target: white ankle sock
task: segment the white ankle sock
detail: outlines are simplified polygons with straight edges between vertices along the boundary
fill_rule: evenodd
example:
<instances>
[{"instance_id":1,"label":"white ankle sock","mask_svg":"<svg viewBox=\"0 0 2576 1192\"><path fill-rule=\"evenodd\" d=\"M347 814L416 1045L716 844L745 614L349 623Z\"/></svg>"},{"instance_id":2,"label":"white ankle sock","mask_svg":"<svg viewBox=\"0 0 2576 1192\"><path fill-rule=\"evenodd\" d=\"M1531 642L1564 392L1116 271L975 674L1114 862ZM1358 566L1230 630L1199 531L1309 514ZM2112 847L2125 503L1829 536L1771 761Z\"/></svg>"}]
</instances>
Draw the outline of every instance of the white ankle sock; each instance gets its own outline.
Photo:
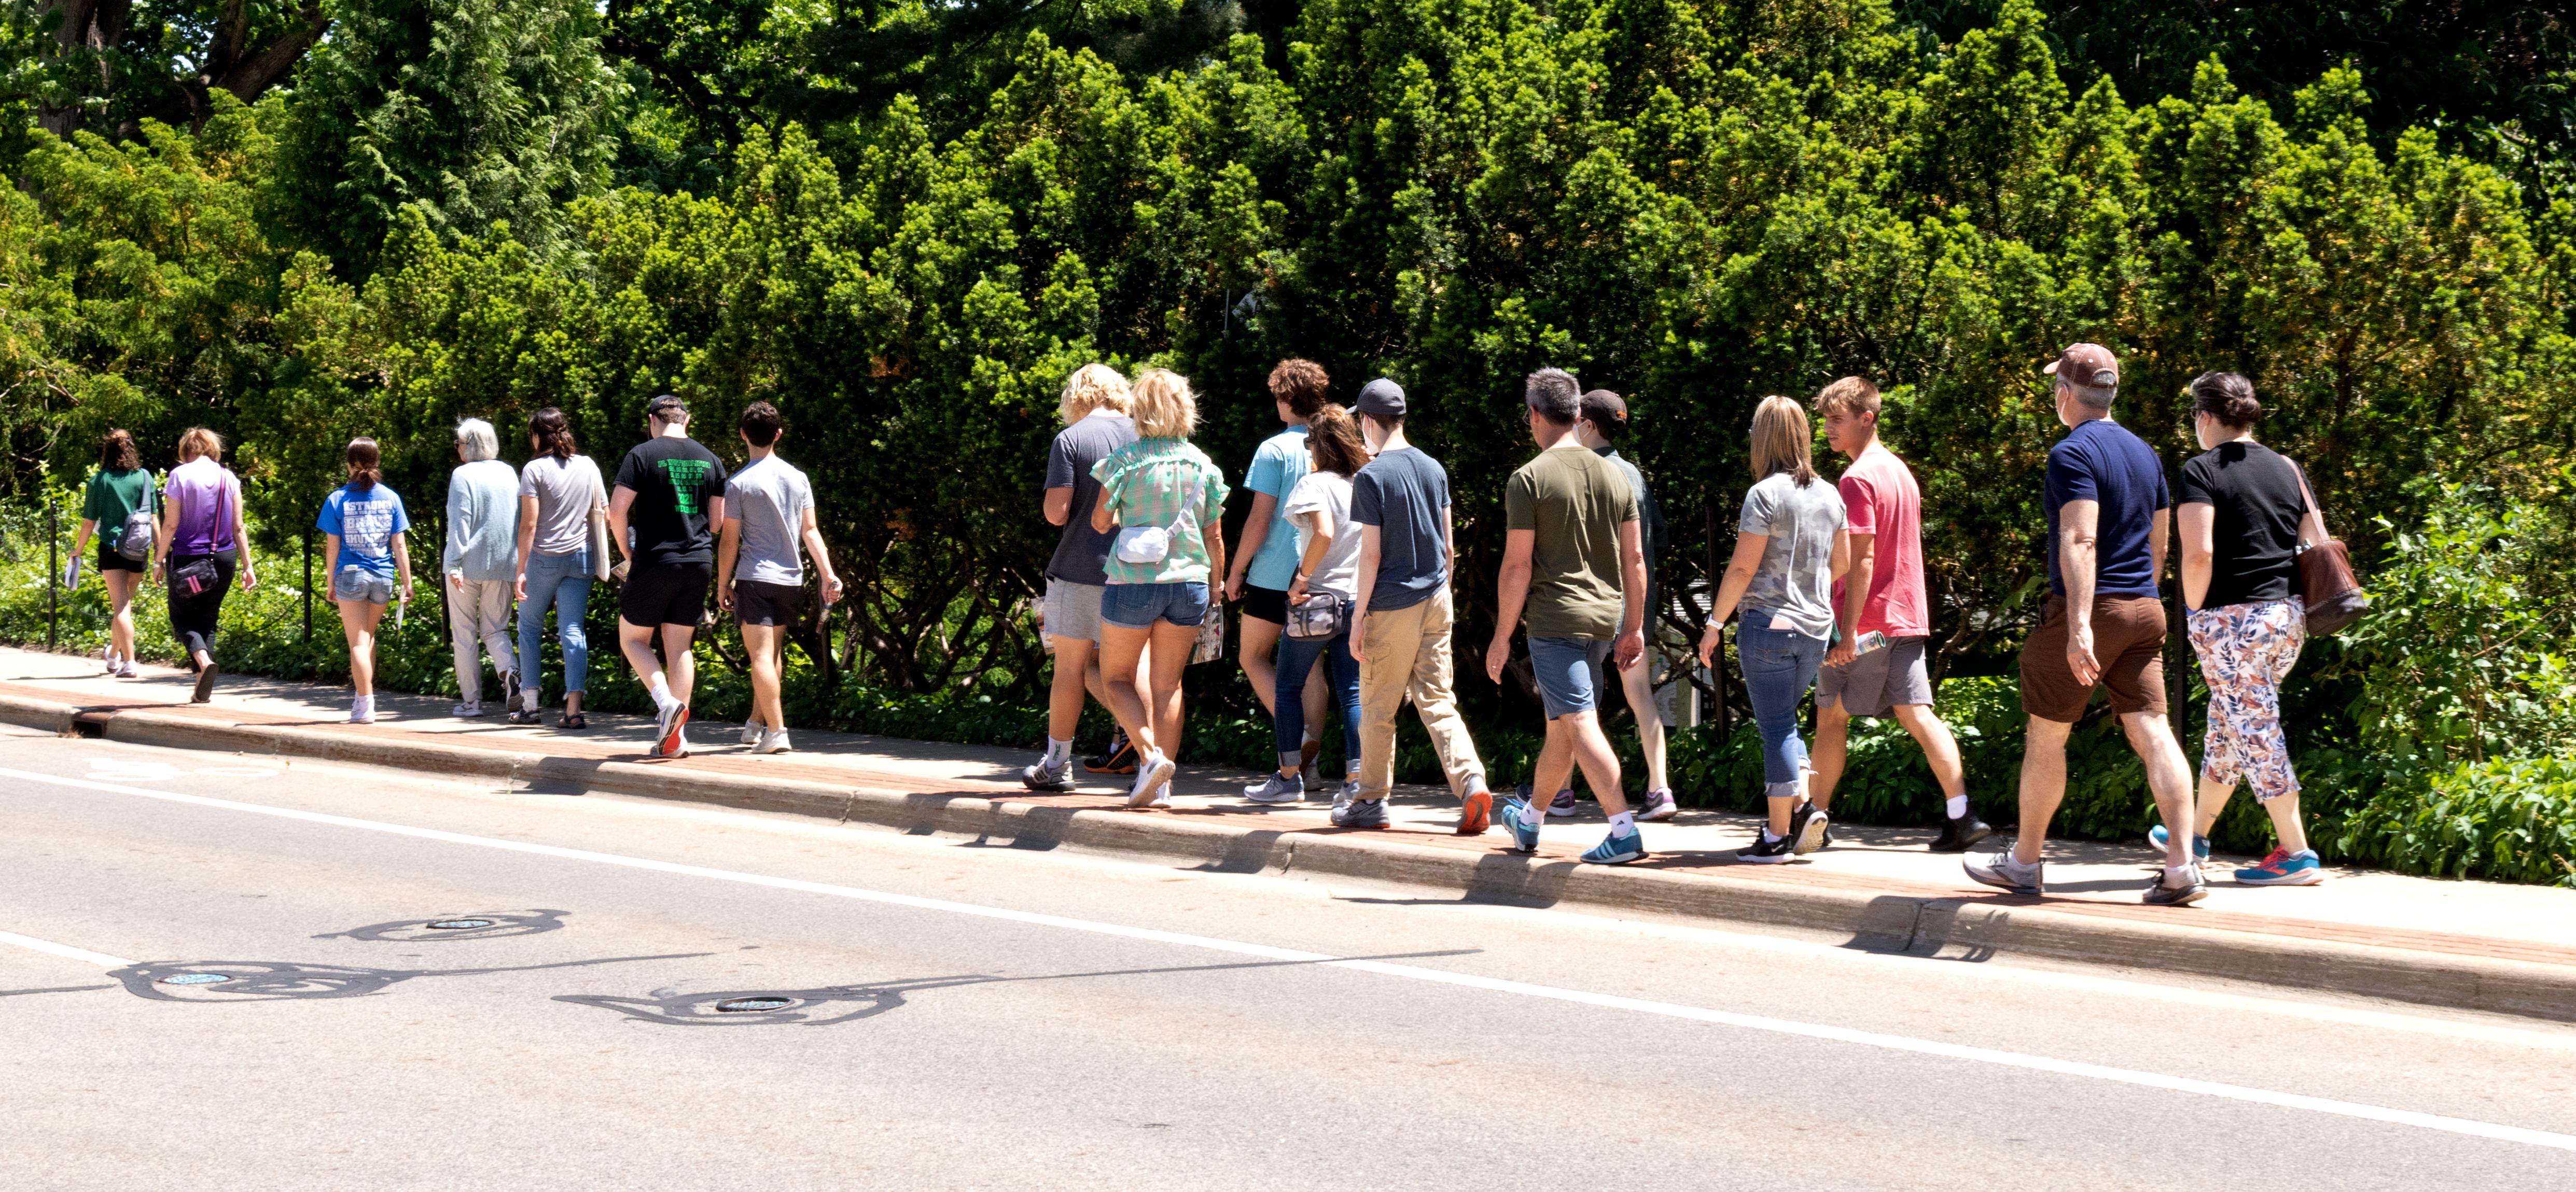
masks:
<instances>
[{"instance_id":1,"label":"white ankle sock","mask_svg":"<svg viewBox=\"0 0 2576 1192\"><path fill-rule=\"evenodd\" d=\"M672 695L669 689L666 676L660 672L649 677L647 684L649 694L658 707L666 707L677 702Z\"/></svg>"},{"instance_id":2,"label":"white ankle sock","mask_svg":"<svg viewBox=\"0 0 2576 1192\"><path fill-rule=\"evenodd\" d=\"M1048 737L1043 763L1048 769L1061 766L1070 760L1072 745L1071 740L1060 740Z\"/></svg>"},{"instance_id":3,"label":"white ankle sock","mask_svg":"<svg viewBox=\"0 0 2576 1192\"><path fill-rule=\"evenodd\" d=\"M2168 866L2164 868L2164 885L2177 888L2189 884L2194 874L2195 866L2191 865L2178 866Z\"/></svg>"},{"instance_id":4,"label":"white ankle sock","mask_svg":"<svg viewBox=\"0 0 2576 1192\"><path fill-rule=\"evenodd\" d=\"M1762 843L1767 844L1774 843L1782 839L1781 836L1772 832L1765 826L1762 831L1761 836Z\"/></svg>"},{"instance_id":5,"label":"white ankle sock","mask_svg":"<svg viewBox=\"0 0 2576 1192\"><path fill-rule=\"evenodd\" d=\"M1948 797L1945 805L1947 818L1958 819L1964 817L1968 810L1968 801L1966 795Z\"/></svg>"},{"instance_id":6,"label":"white ankle sock","mask_svg":"<svg viewBox=\"0 0 2576 1192\"><path fill-rule=\"evenodd\" d=\"M1624 811L1609 817L1609 829L1612 836L1623 836L1635 832L1635 820L1633 811Z\"/></svg>"}]
</instances>

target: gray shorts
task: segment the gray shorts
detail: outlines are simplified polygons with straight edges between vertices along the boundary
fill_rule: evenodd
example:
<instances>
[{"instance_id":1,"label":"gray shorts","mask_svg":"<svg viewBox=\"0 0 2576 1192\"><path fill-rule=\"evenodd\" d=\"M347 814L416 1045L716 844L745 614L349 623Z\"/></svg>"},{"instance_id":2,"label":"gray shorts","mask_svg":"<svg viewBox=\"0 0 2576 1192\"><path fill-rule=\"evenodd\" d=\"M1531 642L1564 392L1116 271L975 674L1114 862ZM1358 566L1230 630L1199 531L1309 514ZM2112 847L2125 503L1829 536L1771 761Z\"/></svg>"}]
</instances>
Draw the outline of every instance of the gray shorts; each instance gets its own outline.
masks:
<instances>
[{"instance_id":1,"label":"gray shorts","mask_svg":"<svg viewBox=\"0 0 2576 1192\"><path fill-rule=\"evenodd\" d=\"M1100 636L1101 610L1104 586L1069 582L1050 577L1048 581L1043 605L1044 633L1051 637L1063 637L1097 642Z\"/></svg>"},{"instance_id":2,"label":"gray shorts","mask_svg":"<svg viewBox=\"0 0 2576 1192\"><path fill-rule=\"evenodd\" d=\"M1886 647L1861 656L1845 667L1826 666L1817 674L1816 701L1819 706L1839 702L1850 716L1887 717L1895 705L1931 705L1935 698L1925 662L1927 638L1923 637L1893 638Z\"/></svg>"},{"instance_id":3,"label":"gray shorts","mask_svg":"<svg viewBox=\"0 0 2576 1192\"><path fill-rule=\"evenodd\" d=\"M1616 643L1610 639L1532 637L1528 639L1529 652L1546 719L1553 720L1572 714L1597 710L1598 694L1594 685Z\"/></svg>"}]
</instances>

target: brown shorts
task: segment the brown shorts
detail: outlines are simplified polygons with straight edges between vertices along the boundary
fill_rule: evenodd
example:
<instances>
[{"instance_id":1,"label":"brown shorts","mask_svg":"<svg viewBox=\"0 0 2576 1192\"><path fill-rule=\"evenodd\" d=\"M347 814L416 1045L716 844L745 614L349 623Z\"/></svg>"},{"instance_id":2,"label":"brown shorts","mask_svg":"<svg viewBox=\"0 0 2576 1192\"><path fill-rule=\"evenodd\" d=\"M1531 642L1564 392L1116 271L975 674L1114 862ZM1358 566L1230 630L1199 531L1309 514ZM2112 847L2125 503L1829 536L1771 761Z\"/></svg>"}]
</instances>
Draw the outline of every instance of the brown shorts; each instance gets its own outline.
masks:
<instances>
[{"instance_id":1,"label":"brown shorts","mask_svg":"<svg viewBox=\"0 0 2576 1192\"><path fill-rule=\"evenodd\" d=\"M2117 714L2167 712L2162 652L2168 630L2163 602L2153 597L2097 596L2091 621L2095 658L2101 667L2100 685L2108 689L2110 705ZM2026 643L2020 656L2020 680L2023 708L2029 716L2067 724L2080 720L2093 689L2078 683L2067 663L2068 621L2064 596L2051 595L2044 606L2040 625Z\"/></svg>"}]
</instances>

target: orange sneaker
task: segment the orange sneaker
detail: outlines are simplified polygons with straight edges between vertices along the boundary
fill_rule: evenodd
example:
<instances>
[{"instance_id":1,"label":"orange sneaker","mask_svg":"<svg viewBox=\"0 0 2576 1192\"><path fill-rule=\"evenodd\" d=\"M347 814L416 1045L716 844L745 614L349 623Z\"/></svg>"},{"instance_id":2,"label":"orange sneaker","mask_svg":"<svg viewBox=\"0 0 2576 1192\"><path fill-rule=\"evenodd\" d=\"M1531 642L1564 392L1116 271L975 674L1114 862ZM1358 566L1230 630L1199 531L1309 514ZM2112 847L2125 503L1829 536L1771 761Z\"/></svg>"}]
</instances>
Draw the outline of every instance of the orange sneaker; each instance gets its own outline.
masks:
<instances>
[{"instance_id":1,"label":"orange sneaker","mask_svg":"<svg viewBox=\"0 0 2576 1192\"><path fill-rule=\"evenodd\" d=\"M1455 834L1465 836L1475 836L1485 834L1491 824L1492 798L1490 792L1480 787L1467 795L1462 801L1461 815Z\"/></svg>"}]
</instances>

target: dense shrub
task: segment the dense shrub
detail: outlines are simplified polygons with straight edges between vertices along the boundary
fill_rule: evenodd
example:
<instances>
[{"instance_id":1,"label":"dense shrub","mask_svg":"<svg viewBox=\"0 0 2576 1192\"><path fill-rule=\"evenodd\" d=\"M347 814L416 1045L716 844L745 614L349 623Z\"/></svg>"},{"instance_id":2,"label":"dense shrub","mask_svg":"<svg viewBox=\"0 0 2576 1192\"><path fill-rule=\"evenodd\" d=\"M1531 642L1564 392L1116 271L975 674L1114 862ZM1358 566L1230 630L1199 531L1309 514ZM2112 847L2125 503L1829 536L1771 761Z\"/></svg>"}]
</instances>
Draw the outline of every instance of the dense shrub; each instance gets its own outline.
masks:
<instances>
[{"instance_id":1,"label":"dense shrub","mask_svg":"<svg viewBox=\"0 0 2576 1192\"><path fill-rule=\"evenodd\" d=\"M2576 886L2576 755L2464 764L2431 782L2429 791L2388 790L2343 820L2334 848L2346 858L2405 871L2443 876Z\"/></svg>"}]
</instances>

